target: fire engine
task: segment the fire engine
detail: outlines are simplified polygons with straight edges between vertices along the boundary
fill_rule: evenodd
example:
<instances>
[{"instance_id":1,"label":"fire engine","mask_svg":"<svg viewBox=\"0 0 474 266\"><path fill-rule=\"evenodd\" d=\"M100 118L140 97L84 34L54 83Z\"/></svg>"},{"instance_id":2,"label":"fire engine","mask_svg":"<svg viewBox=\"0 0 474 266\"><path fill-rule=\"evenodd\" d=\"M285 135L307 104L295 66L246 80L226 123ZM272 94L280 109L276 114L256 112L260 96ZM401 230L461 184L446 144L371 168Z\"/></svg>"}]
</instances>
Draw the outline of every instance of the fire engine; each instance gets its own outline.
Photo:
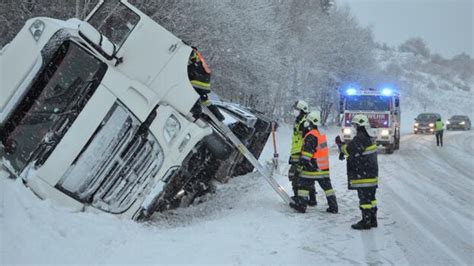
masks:
<instances>
[{"instance_id":1,"label":"fire engine","mask_svg":"<svg viewBox=\"0 0 474 266\"><path fill-rule=\"evenodd\" d=\"M400 106L400 97L398 92L390 87L385 87L378 89L371 88L367 89L360 89L354 86L350 86L340 91L340 99L341 133L345 142L349 141L354 137L356 132L351 125L352 117L358 114L364 114L369 118L370 126L369 133L374 139L377 145L385 147L386 152L390 154L395 150L399 149L400 141L400 119L401 115Z\"/></svg>"}]
</instances>

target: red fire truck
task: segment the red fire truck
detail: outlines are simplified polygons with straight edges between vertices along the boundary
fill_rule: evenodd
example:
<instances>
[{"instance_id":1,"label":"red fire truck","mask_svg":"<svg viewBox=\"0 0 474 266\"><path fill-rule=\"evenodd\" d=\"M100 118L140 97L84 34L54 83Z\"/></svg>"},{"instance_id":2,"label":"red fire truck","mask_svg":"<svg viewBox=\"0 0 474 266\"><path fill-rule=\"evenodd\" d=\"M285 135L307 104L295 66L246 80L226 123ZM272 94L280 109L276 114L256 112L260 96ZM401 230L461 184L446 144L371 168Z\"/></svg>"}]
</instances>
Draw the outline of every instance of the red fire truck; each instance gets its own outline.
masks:
<instances>
[{"instance_id":1,"label":"red fire truck","mask_svg":"<svg viewBox=\"0 0 474 266\"><path fill-rule=\"evenodd\" d=\"M351 126L352 117L357 114L364 114L369 118L370 124L369 134L375 139L376 144L385 147L386 153L392 154L394 150L399 149L400 135L400 116L401 118L399 93L390 87L385 87L378 89L359 89L355 87L349 87L340 91L340 108L342 137L345 142L349 141L354 137L356 132Z\"/></svg>"}]
</instances>

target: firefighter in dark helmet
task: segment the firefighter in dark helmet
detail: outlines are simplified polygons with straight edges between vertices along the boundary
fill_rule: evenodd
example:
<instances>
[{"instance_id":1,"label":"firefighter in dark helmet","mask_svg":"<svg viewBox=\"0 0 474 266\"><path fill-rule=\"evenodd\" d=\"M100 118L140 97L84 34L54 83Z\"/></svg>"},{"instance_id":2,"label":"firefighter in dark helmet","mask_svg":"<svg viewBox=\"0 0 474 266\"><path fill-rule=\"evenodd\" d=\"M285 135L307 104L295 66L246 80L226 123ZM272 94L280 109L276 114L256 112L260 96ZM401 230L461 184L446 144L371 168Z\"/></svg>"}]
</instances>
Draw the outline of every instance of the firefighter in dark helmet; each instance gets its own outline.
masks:
<instances>
[{"instance_id":1,"label":"firefighter in dark helmet","mask_svg":"<svg viewBox=\"0 0 474 266\"><path fill-rule=\"evenodd\" d=\"M299 178L298 183L297 193L294 198L294 203L291 203L290 206L300 212L304 213L309 200L310 191L314 186L314 182L317 181L325 193L329 207L325 210L330 213L338 213L338 207L335 192L331 184L329 166L329 150L327 142L327 138L325 134L321 134L318 128L320 124L320 112L314 111L307 115L303 131L304 136L302 149L298 164L298 174Z\"/></svg>"},{"instance_id":2,"label":"firefighter in dark helmet","mask_svg":"<svg viewBox=\"0 0 474 266\"><path fill-rule=\"evenodd\" d=\"M357 190L359 201L359 206L362 213L362 219L351 227L358 230L369 229L372 227L377 227L377 202L375 196L378 183L378 174L377 147L373 142L367 130L370 126L368 116L359 114L354 116L351 123L356 130L356 135L351 141L346 144L342 144L340 137L336 137L336 144L341 148L341 152L347 157L347 165L348 185L349 189L353 189ZM341 153L339 158L344 159Z\"/></svg>"},{"instance_id":3,"label":"firefighter in dark helmet","mask_svg":"<svg viewBox=\"0 0 474 266\"><path fill-rule=\"evenodd\" d=\"M200 101L201 105L206 106L219 120L223 121L224 117L217 107L218 106L213 105L208 95L211 91L211 71L209 67L204 59L196 47L192 47L192 51L189 58L188 63L188 76L190 80L191 84L200 97Z\"/></svg>"}]
</instances>

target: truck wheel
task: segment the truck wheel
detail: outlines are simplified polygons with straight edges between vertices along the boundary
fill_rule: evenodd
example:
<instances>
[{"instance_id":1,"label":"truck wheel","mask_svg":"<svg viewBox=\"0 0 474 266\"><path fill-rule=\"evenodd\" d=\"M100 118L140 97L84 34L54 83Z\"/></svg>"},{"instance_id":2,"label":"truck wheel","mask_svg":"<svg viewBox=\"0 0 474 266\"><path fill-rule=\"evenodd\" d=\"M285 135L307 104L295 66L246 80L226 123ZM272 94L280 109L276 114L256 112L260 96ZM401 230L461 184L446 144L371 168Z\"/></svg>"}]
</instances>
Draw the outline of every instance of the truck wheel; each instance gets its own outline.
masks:
<instances>
[{"instance_id":1,"label":"truck wheel","mask_svg":"<svg viewBox=\"0 0 474 266\"><path fill-rule=\"evenodd\" d=\"M393 154L394 150L394 144L390 144L388 145L387 145L385 149L386 149L386 153L389 154Z\"/></svg>"},{"instance_id":2,"label":"truck wheel","mask_svg":"<svg viewBox=\"0 0 474 266\"><path fill-rule=\"evenodd\" d=\"M206 137L204 141L206 147L217 159L221 160L225 160L229 157L232 152L232 147L223 139L218 135L214 132L213 134Z\"/></svg>"},{"instance_id":3,"label":"truck wheel","mask_svg":"<svg viewBox=\"0 0 474 266\"><path fill-rule=\"evenodd\" d=\"M394 148L395 150L399 150L400 146L400 141L399 137L395 139L395 144L394 142L395 147Z\"/></svg>"}]
</instances>

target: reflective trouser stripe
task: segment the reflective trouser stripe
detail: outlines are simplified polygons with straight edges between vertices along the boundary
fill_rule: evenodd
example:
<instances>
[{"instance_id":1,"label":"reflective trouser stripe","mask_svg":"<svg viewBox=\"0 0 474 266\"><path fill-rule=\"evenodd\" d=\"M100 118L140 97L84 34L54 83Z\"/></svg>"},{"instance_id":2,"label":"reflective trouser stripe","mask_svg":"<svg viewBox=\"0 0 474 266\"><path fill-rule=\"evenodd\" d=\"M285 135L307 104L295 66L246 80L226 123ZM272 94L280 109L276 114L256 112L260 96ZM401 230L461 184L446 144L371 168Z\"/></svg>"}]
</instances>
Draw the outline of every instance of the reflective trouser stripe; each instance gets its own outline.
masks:
<instances>
[{"instance_id":1,"label":"reflective trouser stripe","mask_svg":"<svg viewBox=\"0 0 474 266\"><path fill-rule=\"evenodd\" d=\"M372 200L371 203L372 207L377 207L377 201L376 200Z\"/></svg>"},{"instance_id":2,"label":"reflective trouser stripe","mask_svg":"<svg viewBox=\"0 0 474 266\"><path fill-rule=\"evenodd\" d=\"M309 190L305 189L298 189L297 192L298 196L304 197L308 197L309 195Z\"/></svg>"},{"instance_id":3,"label":"reflective trouser stripe","mask_svg":"<svg viewBox=\"0 0 474 266\"><path fill-rule=\"evenodd\" d=\"M208 91L210 92L211 91L210 88L210 83L208 83L196 80L191 80L191 83L193 87Z\"/></svg>"},{"instance_id":4,"label":"reflective trouser stripe","mask_svg":"<svg viewBox=\"0 0 474 266\"><path fill-rule=\"evenodd\" d=\"M367 179L359 179L351 180L351 183L354 184L372 183L376 183L378 182L378 178L369 178Z\"/></svg>"},{"instance_id":5,"label":"reflective trouser stripe","mask_svg":"<svg viewBox=\"0 0 474 266\"><path fill-rule=\"evenodd\" d=\"M372 207L372 205L370 204L361 204L360 207L362 209L371 209Z\"/></svg>"},{"instance_id":6,"label":"reflective trouser stripe","mask_svg":"<svg viewBox=\"0 0 474 266\"><path fill-rule=\"evenodd\" d=\"M300 158L300 154L298 153L293 153L295 154L291 154L290 158L290 162L295 163L297 163L298 162Z\"/></svg>"},{"instance_id":7,"label":"reflective trouser stripe","mask_svg":"<svg viewBox=\"0 0 474 266\"><path fill-rule=\"evenodd\" d=\"M321 171L315 172L303 171L300 176L301 177L307 178L310 179L320 179L329 178L329 171Z\"/></svg>"},{"instance_id":8,"label":"reflective trouser stripe","mask_svg":"<svg viewBox=\"0 0 474 266\"><path fill-rule=\"evenodd\" d=\"M330 190L326 190L324 191L327 198L328 197L334 195L335 195L335 193L334 189L328 189Z\"/></svg>"},{"instance_id":9,"label":"reflective trouser stripe","mask_svg":"<svg viewBox=\"0 0 474 266\"><path fill-rule=\"evenodd\" d=\"M369 187L376 186L378 181L378 178L366 178L364 179L359 179L351 180L351 186L356 187Z\"/></svg>"}]
</instances>

